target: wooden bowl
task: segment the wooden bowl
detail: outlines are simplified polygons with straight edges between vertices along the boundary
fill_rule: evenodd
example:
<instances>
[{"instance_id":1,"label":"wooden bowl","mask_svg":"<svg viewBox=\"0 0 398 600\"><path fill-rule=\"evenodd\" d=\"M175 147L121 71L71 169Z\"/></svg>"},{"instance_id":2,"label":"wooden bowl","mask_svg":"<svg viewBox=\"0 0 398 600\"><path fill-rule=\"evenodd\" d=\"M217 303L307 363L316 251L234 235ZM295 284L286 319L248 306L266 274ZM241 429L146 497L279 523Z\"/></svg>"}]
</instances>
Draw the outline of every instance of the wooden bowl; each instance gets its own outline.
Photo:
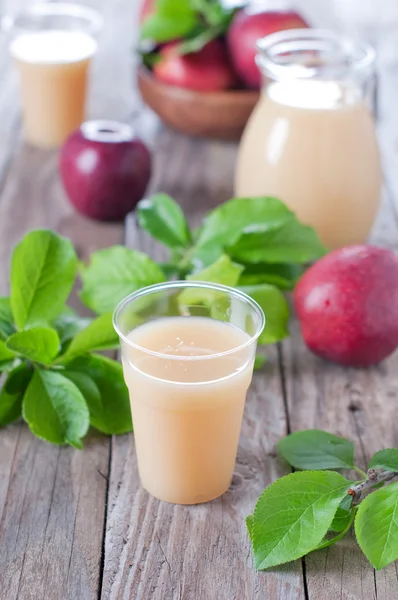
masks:
<instances>
[{"instance_id":1,"label":"wooden bowl","mask_svg":"<svg viewBox=\"0 0 398 600\"><path fill-rule=\"evenodd\" d=\"M237 90L214 92L198 92L163 83L157 80L149 69L141 65L138 69L138 85L144 102L162 119L165 124L178 131L189 135L224 140L239 140L248 119L259 97L259 93L255 91Z\"/></svg>"}]
</instances>

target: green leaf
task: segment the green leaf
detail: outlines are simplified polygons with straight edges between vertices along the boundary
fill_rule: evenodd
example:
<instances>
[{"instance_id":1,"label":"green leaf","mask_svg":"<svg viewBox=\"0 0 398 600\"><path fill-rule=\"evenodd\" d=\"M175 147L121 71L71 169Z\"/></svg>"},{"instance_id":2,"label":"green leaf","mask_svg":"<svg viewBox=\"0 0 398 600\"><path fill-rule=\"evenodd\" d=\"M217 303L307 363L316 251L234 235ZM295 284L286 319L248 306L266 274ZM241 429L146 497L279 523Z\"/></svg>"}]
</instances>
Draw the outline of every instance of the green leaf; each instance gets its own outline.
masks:
<instances>
[{"instance_id":1,"label":"green leaf","mask_svg":"<svg viewBox=\"0 0 398 600\"><path fill-rule=\"evenodd\" d=\"M395 482L370 494L360 503L355 520L355 531L358 542L362 550L368 559L376 569L381 569L398 558L398 482Z\"/></svg>"},{"instance_id":2,"label":"green leaf","mask_svg":"<svg viewBox=\"0 0 398 600\"><path fill-rule=\"evenodd\" d=\"M155 7L155 12L144 20L141 26L140 35L141 39L148 39L159 42L164 42L187 36L193 29L198 21L198 17L190 2L186 0L157 0Z\"/></svg>"},{"instance_id":3,"label":"green leaf","mask_svg":"<svg viewBox=\"0 0 398 600\"><path fill-rule=\"evenodd\" d=\"M226 32L234 14L234 11L225 4L217 0L191 0L191 5L200 13L207 24L213 27L223 27L223 31L220 33Z\"/></svg>"},{"instance_id":4,"label":"green leaf","mask_svg":"<svg viewBox=\"0 0 398 600\"><path fill-rule=\"evenodd\" d=\"M201 281L221 284L233 287L238 281L243 269L242 266L232 262L230 258L226 255L221 255L216 262L202 270L191 274L185 278L189 281ZM210 304L220 295L220 293L214 290L203 288L193 288L185 288L179 295L178 300L181 305ZM222 297L225 294L221 293Z\"/></svg>"},{"instance_id":5,"label":"green leaf","mask_svg":"<svg viewBox=\"0 0 398 600\"><path fill-rule=\"evenodd\" d=\"M68 297L73 285L77 270L77 259L75 251L70 241L48 230L34 230L26 235L20 243L15 247L11 261L11 307L15 322L19 329L29 326L48 323L60 313Z\"/></svg>"},{"instance_id":6,"label":"green leaf","mask_svg":"<svg viewBox=\"0 0 398 600\"><path fill-rule=\"evenodd\" d=\"M339 540L343 539L350 529L354 521L355 515L357 513L353 510L348 512L346 517L344 521L344 526L338 533L338 535L332 537L326 536L317 546L314 550L318 550L326 548L331 546L338 542ZM330 527L330 531L334 531L333 524L335 520L334 519Z\"/></svg>"},{"instance_id":7,"label":"green leaf","mask_svg":"<svg viewBox=\"0 0 398 600\"><path fill-rule=\"evenodd\" d=\"M246 524L248 531L249 537L251 541L252 542L253 542L252 533L253 535L253 530L254 516L252 515L248 515L246 518Z\"/></svg>"},{"instance_id":8,"label":"green leaf","mask_svg":"<svg viewBox=\"0 0 398 600\"><path fill-rule=\"evenodd\" d=\"M352 469L354 466L354 447L353 443L346 439L326 432L321 430L311 429L293 433L282 439L278 442L277 447L280 454L294 467L298 469Z\"/></svg>"},{"instance_id":9,"label":"green leaf","mask_svg":"<svg viewBox=\"0 0 398 600\"><path fill-rule=\"evenodd\" d=\"M96 351L102 351L119 347L119 339L112 322L112 313L107 313L95 319L84 329L79 332L72 340L65 353L60 358L58 362L69 361L74 357L83 354Z\"/></svg>"},{"instance_id":10,"label":"green leaf","mask_svg":"<svg viewBox=\"0 0 398 600\"><path fill-rule=\"evenodd\" d=\"M77 448L82 448L82 439L89 429L89 411L83 395L74 383L60 373L46 370L36 370L24 396L23 403L23 417L34 435L51 443L60 445L67 443Z\"/></svg>"},{"instance_id":11,"label":"green leaf","mask_svg":"<svg viewBox=\"0 0 398 600\"><path fill-rule=\"evenodd\" d=\"M253 298L260 306L264 312L266 321L264 329L258 340L258 344L273 344L283 339L289 335L288 329L289 313L289 306L283 294L274 286L266 284L262 284L257 286L252 286L240 287L240 289Z\"/></svg>"},{"instance_id":12,"label":"green leaf","mask_svg":"<svg viewBox=\"0 0 398 600\"><path fill-rule=\"evenodd\" d=\"M0 427L3 427L13 422L21 417L23 395L30 381L32 374L32 370L27 365L23 364L10 371L0 393Z\"/></svg>"},{"instance_id":13,"label":"green leaf","mask_svg":"<svg viewBox=\"0 0 398 600\"><path fill-rule=\"evenodd\" d=\"M321 243L315 231L311 227L301 224L293 215L277 228L270 229L267 225L258 224L252 231L244 232L240 239L234 244L229 246L227 250L232 257L240 261L251 263L267 262L272 263L305 263L320 258L326 253L326 249Z\"/></svg>"},{"instance_id":14,"label":"green leaf","mask_svg":"<svg viewBox=\"0 0 398 600\"><path fill-rule=\"evenodd\" d=\"M154 195L148 199L141 200L137 206L136 211L138 222L141 228L148 232L151 236L170 248L185 248L189 246L191 242L191 237L188 225L181 207L168 195L159 193Z\"/></svg>"},{"instance_id":15,"label":"green leaf","mask_svg":"<svg viewBox=\"0 0 398 600\"><path fill-rule=\"evenodd\" d=\"M7 297L0 297L0 339L5 339L14 332L13 322L13 317L10 304L10 299Z\"/></svg>"},{"instance_id":16,"label":"green leaf","mask_svg":"<svg viewBox=\"0 0 398 600\"><path fill-rule=\"evenodd\" d=\"M7 363L14 360L17 356L13 350L7 347L7 342L4 341L0 339L0 365L3 363ZM0 369L1 371L1 366Z\"/></svg>"},{"instance_id":17,"label":"green leaf","mask_svg":"<svg viewBox=\"0 0 398 600\"><path fill-rule=\"evenodd\" d=\"M338 506L352 483L336 472L322 471L315 472L310 471L293 473L278 480L266 489L260 497L255 508L252 529L253 548L256 569L264 569L297 559L316 548L324 537L334 517Z\"/></svg>"},{"instance_id":18,"label":"green leaf","mask_svg":"<svg viewBox=\"0 0 398 600\"><path fill-rule=\"evenodd\" d=\"M370 461L368 468L382 468L386 470L389 470L398 472L398 449L384 449L374 454Z\"/></svg>"},{"instance_id":19,"label":"green leaf","mask_svg":"<svg viewBox=\"0 0 398 600\"><path fill-rule=\"evenodd\" d=\"M60 342L59 337L55 329L43 327L37 327L14 333L7 341L7 347L11 350L27 358L32 361L40 363L44 365L50 365L58 354L60 346Z\"/></svg>"},{"instance_id":20,"label":"green leaf","mask_svg":"<svg viewBox=\"0 0 398 600\"><path fill-rule=\"evenodd\" d=\"M128 390L125 384L122 369L120 363L98 355L92 355L78 358L68 364L68 368L65 372L65 376L73 379L85 397L89 407L91 425L105 434L120 434L132 431L132 424ZM76 378L76 373L84 375L92 380L100 392L100 399L93 393L87 394Z\"/></svg>"},{"instance_id":21,"label":"green leaf","mask_svg":"<svg viewBox=\"0 0 398 600\"><path fill-rule=\"evenodd\" d=\"M90 324L94 320L91 318L83 318L78 316L73 310L65 306L65 310L55 319L51 323L52 327L56 329L60 338L61 345L62 345L69 341Z\"/></svg>"},{"instance_id":22,"label":"green leaf","mask_svg":"<svg viewBox=\"0 0 398 600\"><path fill-rule=\"evenodd\" d=\"M351 508L352 502L352 496L347 495L342 501L337 509L336 513L332 522L329 529L332 531L340 533L345 530L348 525L352 520L352 512Z\"/></svg>"},{"instance_id":23,"label":"green leaf","mask_svg":"<svg viewBox=\"0 0 398 600\"><path fill-rule=\"evenodd\" d=\"M118 303L129 294L143 287L165 281L165 277L160 267L145 254L122 246L114 246L91 254L91 262L89 266L83 266L81 274L83 286L80 296L83 302L96 313L101 314L113 311Z\"/></svg>"},{"instance_id":24,"label":"green leaf","mask_svg":"<svg viewBox=\"0 0 398 600\"><path fill-rule=\"evenodd\" d=\"M187 275L186 279L189 281L200 281L216 283L232 287L236 285L244 268L243 266L233 262L231 260L227 255L223 254L211 265L199 271Z\"/></svg>"},{"instance_id":25,"label":"green leaf","mask_svg":"<svg viewBox=\"0 0 398 600\"><path fill-rule=\"evenodd\" d=\"M209 213L204 222L195 246L196 251L208 247L214 247L223 248L234 245L244 233L260 227L272 230L278 230L284 223L292 218L293 214L280 200L270 197L258 197L254 198L234 198L221 205Z\"/></svg>"},{"instance_id":26,"label":"green leaf","mask_svg":"<svg viewBox=\"0 0 398 600\"><path fill-rule=\"evenodd\" d=\"M264 366L267 361L267 357L263 355L259 354L256 354L255 360L254 363L254 369L255 371L259 370Z\"/></svg>"},{"instance_id":27,"label":"green leaf","mask_svg":"<svg viewBox=\"0 0 398 600\"><path fill-rule=\"evenodd\" d=\"M209 42L215 39L221 35L222 31L221 27L216 27L210 28L204 27L200 28L199 32L196 32L194 36L184 40L175 47L178 53L182 55L196 53L203 49Z\"/></svg>"},{"instance_id":28,"label":"green leaf","mask_svg":"<svg viewBox=\"0 0 398 600\"><path fill-rule=\"evenodd\" d=\"M245 265L245 269L241 276L239 283L240 286L258 285L258 284L267 283L275 286L283 290L292 290L295 286L299 278L303 273L304 269L300 265L285 263L287 264L279 263L272 264L264 263L259 263L257 264L249 264Z\"/></svg>"}]
</instances>

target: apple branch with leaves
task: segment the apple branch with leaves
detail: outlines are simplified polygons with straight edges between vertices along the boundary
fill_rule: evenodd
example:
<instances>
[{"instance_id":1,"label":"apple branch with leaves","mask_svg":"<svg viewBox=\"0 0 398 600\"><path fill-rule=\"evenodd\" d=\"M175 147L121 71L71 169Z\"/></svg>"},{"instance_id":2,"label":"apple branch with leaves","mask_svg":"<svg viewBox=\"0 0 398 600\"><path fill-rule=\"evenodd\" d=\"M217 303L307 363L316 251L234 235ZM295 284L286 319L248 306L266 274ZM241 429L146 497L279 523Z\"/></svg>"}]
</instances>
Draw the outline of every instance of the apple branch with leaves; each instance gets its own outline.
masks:
<instances>
[{"instance_id":1,"label":"apple branch with leaves","mask_svg":"<svg viewBox=\"0 0 398 600\"><path fill-rule=\"evenodd\" d=\"M269 486L260 496L253 513L246 520L249 535L252 545L256 569L262 570L301 558L310 552L328 547L341 540L354 526L356 538L360 547L375 569L383 568L398 558L398 481L393 481L398 475L398 449L388 449L377 452L370 460L367 473L354 464L354 445L348 440L320 430L304 430L289 435L278 443L279 454L293 467L300 470L279 479ZM335 470L341 469L354 470L362 476L360 481L349 480Z\"/></svg>"}]
</instances>

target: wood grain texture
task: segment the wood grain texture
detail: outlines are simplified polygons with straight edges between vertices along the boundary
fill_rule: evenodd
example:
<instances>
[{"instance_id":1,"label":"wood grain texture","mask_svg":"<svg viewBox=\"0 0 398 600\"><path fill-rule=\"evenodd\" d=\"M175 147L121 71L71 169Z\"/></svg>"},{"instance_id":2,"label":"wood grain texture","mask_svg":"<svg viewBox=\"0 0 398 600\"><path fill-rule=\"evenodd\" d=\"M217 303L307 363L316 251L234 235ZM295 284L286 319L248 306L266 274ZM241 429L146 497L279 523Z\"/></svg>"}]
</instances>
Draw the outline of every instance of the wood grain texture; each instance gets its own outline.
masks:
<instances>
[{"instance_id":1,"label":"wood grain texture","mask_svg":"<svg viewBox=\"0 0 398 600\"><path fill-rule=\"evenodd\" d=\"M398 394L398 352L378 366L368 369L345 369L317 358L306 348L300 334L298 324L295 320L291 325L291 338L283 343L282 358L290 427L292 431L309 428L320 428L356 441L358 465L364 468L373 453L382 448L398 447L398 430L395 423L396 401ZM390 565L381 572L376 572L364 556L352 535L336 545L322 551L311 554L304 559L309 600L317 600L324 597L333 600L377 600L398 597L398 579L397 564ZM396 199L387 192L383 200L382 209L373 232L372 242L383 245L390 244L397 247L398 227L394 208Z\"/></svg>"},{"instance_id":2,"label":"wood grain texture","mask_svg":"<svg viewBox=\"0 0 398 600\"><path fill-rule=\"evenodd\" d=\"M39 598L55 600L97 600L100 586L103 534L109 461L110 439L99 435L89 436L83 452L68 448L57 448L35 439L24 425L14 425L0 432L0 597L12 600L35 600ZM8 78L14 82L14 72L8 71L2 82L1 109L0 178L3 173L0 203L0 294L8 294L8 262L14 244L29 230L36 227L47 227L71 237L82 260L97 248L122 242L124 226L98 224L77 215L66 200L58 176L58 153L40 151L22 143L21 129L3 136L3 127L18 119L15 88L8 84ZM114 13L115 2L111 5L105 1L90 4L104 10L107 27L100 41L100 50L94 64L89 105L91 116L124 119L132 109L134 97L126 72L132 67L127 47L130 36L119 37L120 22L127 6L130 11L131 1L117 2L118 14ZM111 71L114 88L109 86L108 75ZM3 148L7 155L3 161Z\"/></svg>"},{"instance_id":3,"label":"wood grain texture","mask_svg":"<svg viewBox=\"0 0 398 600\"><path fill-rule=\"evenodd\" d=\"M244 520L252 511L259 494L272 480L286 472L275 458L275 442L286 433L286 422L276 350L271 348L269 362L262 374L256 374L248 395L236 468L231 488L222 498L207 504L190 507L169 505L151 497L140 487L132 435L113 439L106 537L102 600L178 600L233 600L267 598L293 600L304 599L301 565L297 563L273 572L259 573L253 569L250 547ZM178 198L187 214L196 222L200 213L230 196L235 147L193 140L164 131L157 141L157 176L153 186ZM136 229L134 219L130 218L127 225L127 244L160 257L153 243ZM172 157L166 150L173 147Z\"/></svg>"}]
</instances>

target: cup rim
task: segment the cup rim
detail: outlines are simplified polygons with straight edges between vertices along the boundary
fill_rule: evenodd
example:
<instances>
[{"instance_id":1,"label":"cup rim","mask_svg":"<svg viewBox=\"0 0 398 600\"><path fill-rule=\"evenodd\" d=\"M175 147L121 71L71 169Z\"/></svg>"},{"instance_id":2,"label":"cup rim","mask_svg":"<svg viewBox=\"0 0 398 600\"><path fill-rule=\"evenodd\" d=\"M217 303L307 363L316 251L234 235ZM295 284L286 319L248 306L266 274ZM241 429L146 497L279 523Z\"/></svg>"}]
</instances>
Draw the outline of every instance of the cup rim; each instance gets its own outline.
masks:
<instances>
[{"instance_id":1,"label":"cup rim","mask_svg":"<svg viewBox=\"0 0 398 600\"><path fill-rule=\"evenodd\" d=\"M61 2L57 3L49 2L40 2L24 9L4 15L1 19L1 30L6 33L12 33L15 28L16 31L27 32L32 31L28 28L18 25L18 21L21 17L52 16L68 16L80 18L86 21L87 26L80 28L94 36L98 34L103 26L103 18L98 11L90 7L71 2Z\"/></svg>"},{"instance_id":2,"label":"cup rim","mask_svg":"<svg viewBox=\"0 0 398 600\"><path fill-rule=\"evenodd\" d=\"M139 351L149 355L164 359L187 361L202 361L227 356L243 350L257 341L263 330L266 322L266 318L264 312L258 303L247 294L236 288L219 284L208 282L189 280L179 280L175 281L169 281L147 286L128 295L117 305L113 313L112 321L115 331L123 341L131 347ZM118 325L118 318L124 308L134 300L141 297L164 290L187 288L195 288L213 290L227 293L251 306L258 318L258 322L255 333L245 342L231 349L221 352L217 352L206 355L190 356L178 356L151 350L133 342L121 331Z\"/></svg>"}]
</instances>

